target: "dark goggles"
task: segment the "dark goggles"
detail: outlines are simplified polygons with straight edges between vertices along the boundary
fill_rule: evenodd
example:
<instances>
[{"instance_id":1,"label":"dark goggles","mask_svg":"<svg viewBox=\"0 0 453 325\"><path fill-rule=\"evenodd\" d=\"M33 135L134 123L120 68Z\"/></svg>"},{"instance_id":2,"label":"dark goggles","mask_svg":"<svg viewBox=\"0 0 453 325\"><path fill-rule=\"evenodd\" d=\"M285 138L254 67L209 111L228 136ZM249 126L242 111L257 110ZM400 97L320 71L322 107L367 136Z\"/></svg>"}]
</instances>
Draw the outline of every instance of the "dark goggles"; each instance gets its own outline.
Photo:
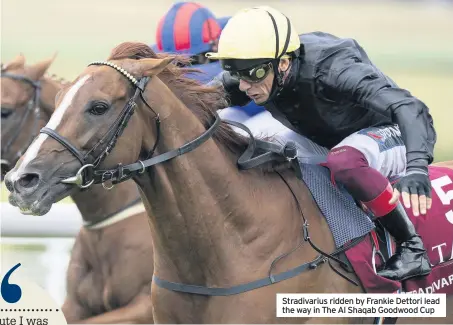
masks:
<instances>
[{"instance_id":1,"label":"dark goggles","mask_svg":"<svg viewBox=\"0 0 453 325\"><path fill-rule=\"evenodd\" d=\"M250 83L257 83L265 79L268 75L272 69L272 64L270 61L269 63L263 64L250 69L247 69L235 71L231 71L230 73L232 77L243 80Z\"/></svg>"}]
</instances>

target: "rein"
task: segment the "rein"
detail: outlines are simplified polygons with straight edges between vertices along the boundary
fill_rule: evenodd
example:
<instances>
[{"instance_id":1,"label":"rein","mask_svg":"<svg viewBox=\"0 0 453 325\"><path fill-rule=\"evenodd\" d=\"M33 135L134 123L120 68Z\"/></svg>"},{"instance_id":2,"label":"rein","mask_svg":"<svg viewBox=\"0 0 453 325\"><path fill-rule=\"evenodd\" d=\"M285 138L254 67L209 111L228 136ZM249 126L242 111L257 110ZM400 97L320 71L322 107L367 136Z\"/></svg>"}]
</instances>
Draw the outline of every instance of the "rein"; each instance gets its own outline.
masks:
<instances>
[{"instance_id":1,"label":"rein","mask_svg":"<svg viewBox=\"0 0 453 325\"><path fill-rule=\"evenodd\" d=\"M21 117L19 125L16 129L13 135L4 146L2 145L1 151L2 157L9 150L12 144L16 141L19 136L24 125L30 113L34 114L33 130L30 137L25 146L21 150L16 153L16 159L20 158L24 152L30 145L38 134L38 124L40 117L41 108L40 108L39 104L41 89L41 81L35 81L25 76L2 72L1 77L8 78L26 83L32 86L34 91L33 96L27 103L27 107L24 113Z\"/></svg>"},{"instance_id":2,"label":"rein","mask_svg":"<svg viewBox=\"0 0 453 325\"><path fill-rule=\"evenodd\" d=\"M215 119L213 123L204 133L180 147L154 157L152 156L158 144L160 136L160 118L144 99L143 92L150 77L144 77L138 80L122 68L110 62L103 62L97 61L90 65L106 65L118 71L134 85L135 91L112 126L106 133L91 149L84 154L66 139L55 131L45 127L40 132L48 135L60 143L78 159L82 165L75 176L64 179L60 182L68 184L74 184L83 189L95 184L101 183L106 189L105 181L111 181L113 185L127 180L144 172L152 166L170 160L195 149L212 137L222 121L216 111L212 112ZM268 277L244 284L227 288L209 287L171 282L161 279L154 275L152 280L159 286L173 291L212 296L222 296L238 294L282 281L296 276L305 271L315 269L320 265L330 260L334 260L344 267L349 267L346 263L334 256L344 251L363 240L365 236L356 239L344 247L330 254L323 252L313 243L309 235L309 225L302 211L298 198L282 175L278 173L289 189L296 202L297 208L303 219L303 239L298 246L276 258L271 264ZM156 143L144 159L125 166L118 164L117 168L102 170L96 168L114 147L118 138L122 133L135 110L139 96L148 108L154 111L157 130ZM250 135L250 141L246 150L239 158L237 164L240 169L249 169L270 161L290 161L295 168L297 176L301 175L300 169L297 158L297 147L292 141L283 146L254 138L252 132L245 126L234 121L222 120L226 123L241 128ZM272 270L277 262L297 250L306 240L319 254L316 258L287 271L273 275ZM97 157L93 157L94 151L102 144L106 144ZM334 269L335 272L358 287L357 283ZM264 153L255 155L257 149L262 149ZM107 142L106 139L108 135L112 135Z\"/></svg>"}]
</instances>

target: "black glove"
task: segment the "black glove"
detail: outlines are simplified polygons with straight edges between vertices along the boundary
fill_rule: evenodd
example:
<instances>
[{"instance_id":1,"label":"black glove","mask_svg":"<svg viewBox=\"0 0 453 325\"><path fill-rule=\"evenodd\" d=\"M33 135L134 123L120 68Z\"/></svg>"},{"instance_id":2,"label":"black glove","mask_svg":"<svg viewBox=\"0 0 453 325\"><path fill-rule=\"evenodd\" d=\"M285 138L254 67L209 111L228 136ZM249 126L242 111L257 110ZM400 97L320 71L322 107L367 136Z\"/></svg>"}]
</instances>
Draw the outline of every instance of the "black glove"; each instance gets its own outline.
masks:
<instances>
[{"instance_id":1,"label":"black glove","mask_svg":"<svg viewBox=\"0 0 453 325\"><path fill-rule=\"evenodd\" d=\"M405 192L409 194L416 194L419 196L425 195L431 199L431 183L428 175L428 171L427 167L415 167L413 168L408 168L406 174L403 178L399 180L395 187L400 193Z\"/></svg>"}]
</instances>

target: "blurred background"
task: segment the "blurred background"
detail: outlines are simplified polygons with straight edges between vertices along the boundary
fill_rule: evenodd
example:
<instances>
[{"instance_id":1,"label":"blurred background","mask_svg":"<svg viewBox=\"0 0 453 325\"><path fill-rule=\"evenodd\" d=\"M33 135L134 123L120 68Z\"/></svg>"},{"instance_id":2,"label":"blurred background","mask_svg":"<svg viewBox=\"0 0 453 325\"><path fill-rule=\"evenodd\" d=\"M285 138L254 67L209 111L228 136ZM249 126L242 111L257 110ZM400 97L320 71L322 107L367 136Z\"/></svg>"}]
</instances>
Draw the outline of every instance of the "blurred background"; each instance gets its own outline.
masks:
<instances>
[{"instance_id":1,"label":"blurred background","mask_svg":"<svg viewBox=\"0 0 453 325\"><path fill-rule=\"evenodd\" d=\"M218 17L232 15L241 8L265 4L279 9L293 21L299 33L318 31L328 32L338 36L354 38L362 45L376 65L402 87L407 89L427 104L433 116L438 138L435 154L436 161L453 160L453 0L437 0L422 1L410 0L310 1L298 0L260 1L238 0L202 0L197 2L207 7ZM113 48L123 41L140 41L151 45L155 43L157 23L175 1L158 0L1 0L1 61L6 63L20 53L24 54L29 64L57 55L49 71L71 81L92 61L106 59ZM29 278L44 287L61 304L65 293L65 273L73 238L26 238L4 237L1 243L0 269L4 272L2 265L9 267L20 261ZM2 203L2 215L11 212L6 203ZM2 201L7 202L6 192L2 186ZM73 221L79 217L74 215Z\"/></svg>"}]
</instances>

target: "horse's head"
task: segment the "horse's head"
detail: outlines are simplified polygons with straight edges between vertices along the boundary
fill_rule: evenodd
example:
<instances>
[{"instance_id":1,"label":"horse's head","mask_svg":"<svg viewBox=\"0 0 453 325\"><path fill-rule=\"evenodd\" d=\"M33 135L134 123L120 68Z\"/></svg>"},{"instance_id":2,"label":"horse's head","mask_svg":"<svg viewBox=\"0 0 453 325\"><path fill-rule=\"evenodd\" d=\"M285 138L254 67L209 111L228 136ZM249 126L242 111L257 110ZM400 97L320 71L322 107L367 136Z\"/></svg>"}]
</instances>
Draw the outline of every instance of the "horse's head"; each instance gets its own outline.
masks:
<instances>
[{"instance_id":1,"label":"horse's head","mask_svg":"<svg viewBox=\"0 0 453 325\"><path fill-rule=\"evenodd\" d=\"M48 123L15 167L5 177L6 188L11 192L10 203L21 208L22 212L40 215L47 213L53 203L69 195L75 183L82 187L90 185L95 169L115 166L119 163L126 164L137 161L141 156L143 147L152 146L151 142L156 140L144 126L149 125L156 116L155 112L143 102L149 100L143 92L149 77L159 74L171 62L170 58L163 59L151 58L133 59L127 56L123 59L117 50L117 55L106 62L98 62L90 65L69 85L56 96L56 109ZM78 175L77 181L67 181L73 175Z\"/></svg>"},{"instance_id":2,"label":"horse's head","mask_svg":"<svg viewBox=\"0 0 453 325\"><path fill-rule=\"evenodd\" d=\"M37 134L39 130L39 106L41 85L40 83L41 79L53 61L53 58L38 63L30 66L25 66L25 59L23 55L18 55L15 59L3 67L1 73L2 80L1 85L1 139L2 143L1 154L2 158L1 163L1 169L2 181L4 175L17 161Z\"/></svg>"}]
</instances>

